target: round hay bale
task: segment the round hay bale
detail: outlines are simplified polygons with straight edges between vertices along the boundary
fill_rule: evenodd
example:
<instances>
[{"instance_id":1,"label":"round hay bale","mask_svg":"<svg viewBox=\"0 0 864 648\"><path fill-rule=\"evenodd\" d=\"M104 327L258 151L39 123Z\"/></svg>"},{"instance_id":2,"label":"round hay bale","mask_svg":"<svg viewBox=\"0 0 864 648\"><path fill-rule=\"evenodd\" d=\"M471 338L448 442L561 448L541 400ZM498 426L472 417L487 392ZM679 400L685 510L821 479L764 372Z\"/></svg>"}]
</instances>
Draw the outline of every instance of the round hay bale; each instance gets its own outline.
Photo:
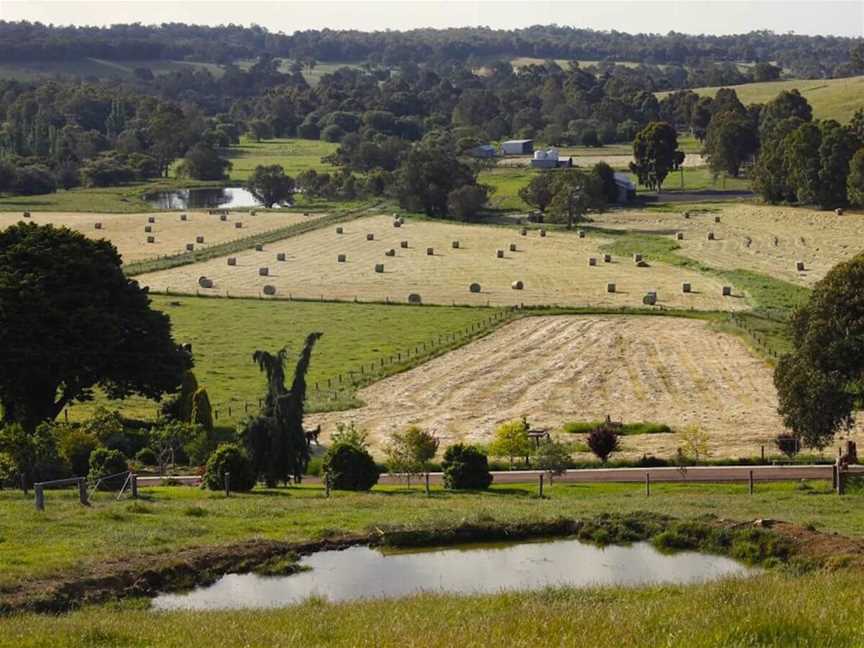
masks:
<instances>
[{"instance_id":1,"label":"round hay bale","mask_svg":"<svg viewBox=\"0 0 864 648\"><path fill-rule=\"evenodd\" d=\"M692 291L692 287L690 283L684 282L686 283L682 283L682 292L685 293L691 293Z\"/></svg>"},{"instance_id":2,"label":"round hay bale","mask_svg":"<svg viewBox=\"0 0 864 648\"><path fill-rule=\"evenodd\" d=\"M426 250L426 255L430 256L434 256L434 248L430 247L429 246Z\"/></svg>"},{"instance_id":3,"label":"round hay bale","mask_svg":"<svg viewBox=\"0 0 864 648\"><path fill-rule=\"evenodd\" d=\"M520 235L525 236L527 235L527 228L522 227L520 231Z\"/></svg>"},{"instance_id":4,"label":"round hay bale","mask_svg":"<svg viewBox=\"0 0 864 648\"><path fill-rule=\"evenodd\" d=\"M236 257L229 257L227 260L227 265L230 266L235 266L237 265L237 261Z\"/></svg>"},{"instance_id":5,"label":"round hay bale","mask_svg":"<svg viewBox=\"0 0 864 648\"><path fill-rule=\"evenodd\" d=\"M546 230L541 228L539 232L540 237L545 237L546 235Z\"/></svg>"},{"instance_id":6,"label":"round hay bale","mask_svg":"<svg viewBox=\"0 0 864 648\"><path fill-rule=\"evenodd\" d=\"M254 216L258 213L257 212L256 210L250 210L249 214L251 215L249 216Z\"/></svg>"},{"instance_id":7,"label":"round hay bale","mask_svg":"<svg viewBox=\"0 0 864 648\"><path fill-rule=\"evenodd\" d=\"M395 257L396 253L396 250L392 248L385 250L385 256L391 257Z\"/></svg>"},{"instance_id":8,"label":"round hay bale","mask_svg":"<svg viewBox=\"0 0 864 648\"><path fill-rule=\"evenodd\" d=\"M596 266L597 264L597 258L593 257L590 257L588 260L588 265L591 266Z\"/></svg>"},{"instance_id":9,"label":"round hay bale","mask_svg":"<svg viewBox=\"0 0 864 648\"><path fill-rule=\"evenodd\" d=\"M633 254L633 261L637 263L643 260L643 255L638 253L634 253L636 254Z\"/></svg>"},{"instance_id":10,"label":"round hay bale","mask_svg":"<svg viewBox=\"0 0 864 648\"><path fill-rule=\"evenodd\" d=\"M267 267L260 267L258 272L259 276L269 276L269 268Z\"/></svg>"},{"instance_id":11,"label":"round hay bale","mask_svg":"<svg viewBox=\"0 0 864 648\"><path fill-rule=\"evenodd\" d=\"M373 241L374 239L374 234L372 233L367 233L366 238L367 241Z\"/></svg>"},{"instance_id":12,"label":"round hay bale","mask_svg":"<svg viewBox=\"0 0 864 648\"><path fill-rule=\"evenodd\" d=\"M684 213L683 211L683 217L686 219L690 219L690 215L689 212L685 211Z\"/></svg>"},{"instance_id":13,"label":"round hay bale","mask_svg":"<svg viewBox=\"0 0 864 648\"><path fill-rule=\"evenodd\" d=\"M150 244L155 243L155 237L153 236L147 236L147 243Z\"/></svg>"},{"instance_id":14,"label":"round hay bale","mask_svg":"<svg viewBox=\"0 0 864 648\"><path fill-rule=\"evenodd\" d=\"M200 276L198 279L198 286L202 288L213 288L213 281L205 276Z\"/></svg>"},{"instance_id":15,"label":"round hay bale","mask_svg":"<svg viewBox=\"0 0 864 648\"><path fill-rule=\"evenodd\" d=\"M225 222L229 219L228 218L227 214L223 213L224 214L220 214L220 221Z\"/></svg>"},{"instance_id":16,"label":"round hay bale","mask_svg":"<svg viewBox=\"0 0 864 648\"><path fill-rule=\"evenodd\" d=\"M243 223L241 221L237 221L236 223L235 221L235 228L240 229L243 227Z\"/></svg>"},{"instance_id":17,"label":"round hay bale","mask_svg":"<svg viewBox=\"0 0 864 648\"><path fill-rule=\"evenodd\" d=\"M281 261L282 262L286 261L286 253L282 252L278 253L277 252L276 259L277 261Z\"/></svg>"},{"instance_id":18,"label":"round hay bale","mask_svg":"<svg viewBox=\"0 0 864 648\"><path fill-rule=\"evenodd\" d=\"M345 263L347 260L347 256L344 254L339 254L337 257L337 262L341 263Z\"/></svg>"},{"instance_id":19,"label":"round hay bale","mask_svg":"<svg viewBox=\"0 0 864 648\"><path fill-rule=\"evenodd\" d=\"M186 222L188 219L188 215L184 213L180 215L180 221L182 222Z\"/></svg>"},{"instance_id":20,"label":"round hay bale","mask_svg":"<svg viewBox=\"0 0 864 648\"><path fill-rule=\"evenodd\" d=\"M524 286L523 282L520 280L516 280L518 281L515 281L511 284L511 288L515 290L521 290L525 287Z\"/></svg>"},{"instance_id":21,"label":"round hay bale","mask_svg":"<svg viewBox=\"0 0 864 648\"><path fill-rule=\"evenodd\" d=\"M276 294L277 290L275 286L271 285L267 284L269 285L265 285L262 289L263 294L270 296L272 296Z\"/></svg>"},{"instance_id":22,"label":"round hay bale","mask_svg":"<svg viewBox=\"0 0 864 648\"><path fill-rule=\"evenodd\" d=\"M190 243L187 243L185 247L186 251L190 251L190 252L194 250L194 244Z\"/></svg>"},{"instance_id":23,"label":"round hay bale","mask_svg":"<svg viewBox=\"0 0 864 648\"><path fill-rule=\"evenodd\" d=\"M262 244L258 244L256 245L255 246L255 251L261 252L264 251L264 247Z\"/></svg>"},{"instance_id":24,"label":"round hay bale","mask_svg":"<svg viewBox=\"0 0 864 648\"><path fill-rule=\"evenodd\" d=\"M148 223L153 224L157 221L156 220L154 216L149 216L148 219Z\"/></svg>"},{"instance_id":25,"label":"round hay bale","mask_svg":"<svg viewBox=\"0 0 864 648\"><path fill-rule=\"evenodd\" d=\"M679 240L684 240L684 233L682 232L678 232L676 235L676 239Z\"/></svg>"},{"instance_id":26,"label":"round hay bale","mask_svg":"<svg viewBox=\"0 0 864 648\"><path fill-rule=\"evenodd\" d=\"M840 216L841 216L844 214L844 210L841 208L836 208L835 211L835 215Z\"/></svg>"},{"instance_id":27,"label":"round hay bale","mask_svg":"<svg viewBox=\"0 0 864 648\"><path fill-rule=\"evenodd\" d=\"M204 236L199 236L196 236L196 242L200 244L203 244L204 242Z\"/></svg>"},{"instance_id":28,"label":"round hay bale","mask_svg":"<svg viewBox=\"0 0 864 648\"><path fill-rule=\"evenodd\" d=\"M612 261L612 255L610 254L604 254L604 263L611 263Z\"/></svg>"},{"instance_id":29,"label":"round hay bale","mask_svg":"<svg viewBox=\"0 0 864 648\"><path fill-rule=\"evenodd\" d=\"M413 304L421 304L422 300L420 295L416 293L412 293L408 295L408 303Z\"/></svg>"},{"instance_id":30,"label":"round hay bale","mask_svg":"<svg viewBox=\"0 0 864 648\"><path fill-rule=\"evenodd\" d=\"M375 264L375 268L374 269L376 273L383 273L384 271L384 264Z\"/></svg>"},{"instance_id":31,"label":"round hay bale","mask_svg":"<svg viewBox=\"0 0 864 648\"><path fill-rule=\"evenodd\" d=\"M150 225L146 225L144 228L145 233L149 233L152 232L152 226Z\"/></svg>"},{"instance_id":32,"label":"round hay bale","mask_svg":"<svg viewBox=\"0 0 864 648\"><path fill-rule=\"evenodd\" d=\"M24 213L23 211L23 218L29 218L31 217L31 213L29 211L25 211Z\"/></svg>"},{"instance_id":33,"label":"round hay bale","mask_svg":"<svg viewBox=\"0 0 864 648\"><path fill-rule=\"evenodd\" d=\"M457 240L453 240L455 241L452 241L451 245L453 249L459 249L460 247L460 242Z\"/></svg>"},{"instance_id":34,"label":"round hay bale","mask_svg":"<svg viewBox=\"0 0 864 648\"><path fill-rule=\"evenodd\" d=\"M582 239L586 237L586 232L583 230L579 230L578 232L578 236L581 240Z\"/></svg>"},{"instance_id":35,"label":"round hay bale","mask_svg":"<svg viewBox=\"0 0 864 648\"><path fill-rule=\"evenodd\" d=\"M504 250L502 249L498 249L496 252L496 257L500 259L503 258L504 258Z\"/></svg>"},{"instance_id":36,"label":"round hay bale","mask_svg":"<svg viewBox=\"0 0 864 648\"><path fill-rule=\"evenodd\" d=\"M96 222L94 225L94 226L96 230L100 230L104 227L103 226L101 222Z\"/></svg>"},{"instance_id":37,"label":"round hay bale","mask_svg":"<svg viewBox=\"0 0 864 648\"><path fill-rule=\"evenodd\" d=\"M805 271L805 263L802 261L798 261L796 264L796 271L801 272Z\"/></svg>"},{"instance_id":38,"label":"round hay bale","mask_svg":"<svg viewBox=\"0 0 864 648\"><path fill-rule=\"evenodd\" d=\"M343 234L343 230L344 231L342 226L338 226L337 228L336 226L336 234L340 234L339 235Z\"/></svg>"},{"instance_id":39,"label":"round hay bale","mask_svg":"<svg viewBox=\"0 0 864 648\"><path fill-rule=\"evenodd\" d=\"M718 224L721 222L721 217L719 216L715 216L714 218L714 222Z\"/></svg>"},{"instance_id":40,"label":"round hay bale","mask_svg":"<svg viewBox=\"0 0 864 648\"><path fill-rule=\"evenodd\" d=\"M616 291L616 284L614 283L607 283L607 293L615 293Z\"/></svg>"},{"instance_id":41,"label":"round hay bale","mask_svg":"<svg viewBox=\"0 0 864 648\"><path fill-rule=\"evenodd\" d=\"M517 246L515 243L511 243L509 246L510 253L511 252L516 252L517 250Z\"/></svg>"},{"instance_id":42,"label":"round hay bale","mask_svg":"<svg viewBox=\"0 0 864 648\"><path fill-rule=\"evenodd\" d=\"M472 293L480 293L481 291L481 287L479 283L471 283L469 286L469 291Z\"/></svg>"},{"instance_id":43,"label":"round hay bale","mask_svg":"<svg viewBox=\"0 0 864 648\"><path fill-rule=\"evenodd\" d=\"M732 288L729 286L723 286L722 289L722 296L731 296L732 294Z\"/></svg>"},{"instance_id":44,"label":"round hay bale","mask_svg":"<svg viewBox=\"0 0 864 648\"><path fill-rule=\"evenodd\" d=\"M637 267L642 268L647 268L651 266L643 259L643 260L638 261L636 264Z\"/></svg>"},{"instance_id":45,"label":"round hay bale","mask_svg":"<svg viewBox=\"0 0 864 648\"><path fill-rule=\"evenodd\" d=\"M714 232L708 232L707 236L707 240L709 241L713 241L715 240L715 236Z\"/></svg>"},{"instance_id":46,"label":"round hay bale","mask_svg":"<svg viewBox=\"0 0 864 648\"><path fill-rule=\"evenodd\" d=\"M394 220L393 222L393 226L396 228L400 228L402 224L399 220Z\"/></svg>"},{"instance_id":47,"label":"round hay bale","mask_svg":"<svg viewBox=\"0 0 864 648\"><path fill-rule=\"evenodd\" d=\"M655 293L648 293L642 299L643 305L650 305L652 306L656 304L657 298Z\"/></svg>"},{"instance_id":48,"label":"round hay bale","mask_svg":"<svg viewBox=\"0 0 864 648\"><path fill-rule=\"evenodd\" d=\"M408 248L408 241L406 240L404 240L400 242L400 246L401 248L406 249Z\"/></svg>"}]
</instances>

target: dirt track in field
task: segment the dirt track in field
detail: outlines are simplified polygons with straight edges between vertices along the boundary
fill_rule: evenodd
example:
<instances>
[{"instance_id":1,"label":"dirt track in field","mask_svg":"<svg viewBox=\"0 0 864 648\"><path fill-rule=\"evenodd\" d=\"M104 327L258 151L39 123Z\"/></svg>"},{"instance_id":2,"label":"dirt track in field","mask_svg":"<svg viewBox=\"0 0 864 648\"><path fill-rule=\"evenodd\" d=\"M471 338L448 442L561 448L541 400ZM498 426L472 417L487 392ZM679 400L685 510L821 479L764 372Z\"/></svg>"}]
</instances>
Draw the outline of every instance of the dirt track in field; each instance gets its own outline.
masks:
<instances>
[{"instance_id":1,"label":"dirt track in field","mask_svg":"<svg viewBox=\"0 0 864 648\"><path fill-rule=\"evenodd\" d=\"M75 212L33 212L30 218L24 219L21 212L0 212L0 230L23 220L45 225L65 226L78 231L93 239L108 239L115 245L126 263L151 259L186 252L186 244L192 244L199 249L302 222L311 219L298 213L270 212L261 210L253 217L247 212L230 212L225 221L220 220L220 216L210 214L206 211L187 211L187 221L181 221L181 212L126 214L79 213ZM196 243L197 236L204 236L204 243ZM154 236L155 242L148 243L147 236ZM96 223L102 223L102 229L96 229ZM155 218L155 223L149 223L148 218ZM243 223L241 228L236 227L237 222ZM152 232L144 231L149 226Z\"/></svg>"},{"instance_id":2,"label":"dirt track in field","mask_svg":"<svg viewBox=\"0 0 864 648\"><path fill-rule=\"evenodd\" d=\"M339 422L353 421L368 431L378 448L389 433L416 424L440 436L443 446L459 441L488 442L499 423L526 415L534 427L557 429L565 422L599 420L607 415L624 422L655 421L680 429L694 424L709 434L712 456L753 456L782 429L770 367L751 353L736 337L715 332L703 321L661 317L529 317L509 325L492 335L407 372L373 384L359 393L366 406L358 410L309 416L312 426L320 423L327 437ZM624 455L637 457L644 453L671 457L681 442L675 433L623 437Z\"/></svg>"},{"instance_id":3,"label":"dirt track in field","mask_svg":"<svg viewBox=\"0 0 864 648\"><path fill-rule=\"evenodd\" d=\"M668 234L671 238L679 231L684 233L685 239L677 242L682 255L704 262L717 269L742 269L749 270L805 286L812 286L836 264L864 251L864 212L848 211L840 217L833 212L782 206L729 204L709 213L701 212L682 206L680 213L665 213L638 211L611 212L593 217L596 224L608 228ZM796 264L804 261L805 271L798 271ZM708 241L708 232L714 232L716 240ZM682 214L689 209L692 218L685 219ZM715 223L715 216L720 216L721 223Z\"/></svg>"}]
</instances>

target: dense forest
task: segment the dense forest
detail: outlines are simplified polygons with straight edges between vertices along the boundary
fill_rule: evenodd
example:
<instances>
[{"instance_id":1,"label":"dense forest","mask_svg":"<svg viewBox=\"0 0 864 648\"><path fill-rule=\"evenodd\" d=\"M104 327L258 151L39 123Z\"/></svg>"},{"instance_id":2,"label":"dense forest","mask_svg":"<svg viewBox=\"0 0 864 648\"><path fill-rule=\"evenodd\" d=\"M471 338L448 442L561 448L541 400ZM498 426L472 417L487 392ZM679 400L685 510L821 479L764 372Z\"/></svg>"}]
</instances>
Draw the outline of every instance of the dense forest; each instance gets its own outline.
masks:
<instances>
[{"instance_id":1,"label":"dense forest","mask_svg":"<svg viewBox=\"0 0 864 648\"><path fill-rule=\"evenodd\" d=\"M696 67L709 63L775 63L801 79L847 76L861 70L850 60L850 51L862 46L862 39L828 36L809 36L758 31L739 35L631 34L553 25L511 30L495 30L481 27L374 32L322 30L299 31L293 34L272 33L260 26L227 25L212 27L173 23L154 26L136 24L105 27L62 27L37 23L0 21L0 63L73 60L89 57L124 61L165 60L187 60L223 64L264 55L297 60L311 59L327 62L367 62L387 66L405 63L479 62L512 57L551 59L642 62L648 64Z\"/></svg>"}]
</instances>

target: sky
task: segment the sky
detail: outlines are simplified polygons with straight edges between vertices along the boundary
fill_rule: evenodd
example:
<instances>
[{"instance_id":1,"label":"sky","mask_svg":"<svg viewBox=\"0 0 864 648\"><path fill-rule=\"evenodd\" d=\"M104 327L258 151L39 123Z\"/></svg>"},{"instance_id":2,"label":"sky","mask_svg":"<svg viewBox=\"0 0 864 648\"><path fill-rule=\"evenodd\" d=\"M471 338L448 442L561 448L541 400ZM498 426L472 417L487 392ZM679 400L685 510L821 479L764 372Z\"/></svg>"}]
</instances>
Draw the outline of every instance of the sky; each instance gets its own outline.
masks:
<instances>
[{"instance_id":1,"label":"sky","mask_svg":"<svg viewBox=\"0 0 864 648\"><path fill-rule=\"evenodd\" d=\"M485 26L504 29L551 23L604 30L615 30L632 33L664 33L669 32L725 34L765 29L779 33L820 34L864 37L864 0L524 0L520 2L495 0L298 0L294 1L244 0L219 1L205 0L0 0L0 20L27 20L53 24L100 25L139 22L150 24L181 22L200 24L259 24L272 31L290 32L307 29L401 30L422 27Z\"/></svg>"}]
</instances>

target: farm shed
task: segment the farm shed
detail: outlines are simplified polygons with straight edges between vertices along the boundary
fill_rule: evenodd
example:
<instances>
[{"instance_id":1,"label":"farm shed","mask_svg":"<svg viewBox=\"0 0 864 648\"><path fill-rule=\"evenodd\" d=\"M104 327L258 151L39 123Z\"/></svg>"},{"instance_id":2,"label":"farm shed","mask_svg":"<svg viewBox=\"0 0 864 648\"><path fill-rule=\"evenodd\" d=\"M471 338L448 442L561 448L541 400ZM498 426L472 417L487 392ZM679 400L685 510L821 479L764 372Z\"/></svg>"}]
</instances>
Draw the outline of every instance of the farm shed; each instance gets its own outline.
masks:
<instances>
[{"instance_id":1,"label":"farm shed","mask_svg":"<svg viewBox=\"0 0 864 648\"><path fill-rule=\"evenodd\" d=\"M501 144L501 150L503 155L531 155L533 152L533 140L527 139L522 139L518 140L510 140L506 141Z\"/></svg>"},{"instance_id":2,"label":"farm shed","mask_svg":"<svg viewBox=\"0 0 864 648\"><path fill-rule=\"evenodd\" d=\"M617 203L626 203L635 198L636 194L636 188L633 182L629 178L627 174L619 172L614 172L614 180L618 189Z\"/></svg>"},{"instance_id":3,"label":"farm shed","mask_svg":"<svg viewBox=\"0 0 864 648\"><path fill-rule=\"evenodd\" d=\"M497 154L497 150L492 144L482 144L469 150L469 155L476 158L494 158Z\"/></svg>"}]
</instances>

